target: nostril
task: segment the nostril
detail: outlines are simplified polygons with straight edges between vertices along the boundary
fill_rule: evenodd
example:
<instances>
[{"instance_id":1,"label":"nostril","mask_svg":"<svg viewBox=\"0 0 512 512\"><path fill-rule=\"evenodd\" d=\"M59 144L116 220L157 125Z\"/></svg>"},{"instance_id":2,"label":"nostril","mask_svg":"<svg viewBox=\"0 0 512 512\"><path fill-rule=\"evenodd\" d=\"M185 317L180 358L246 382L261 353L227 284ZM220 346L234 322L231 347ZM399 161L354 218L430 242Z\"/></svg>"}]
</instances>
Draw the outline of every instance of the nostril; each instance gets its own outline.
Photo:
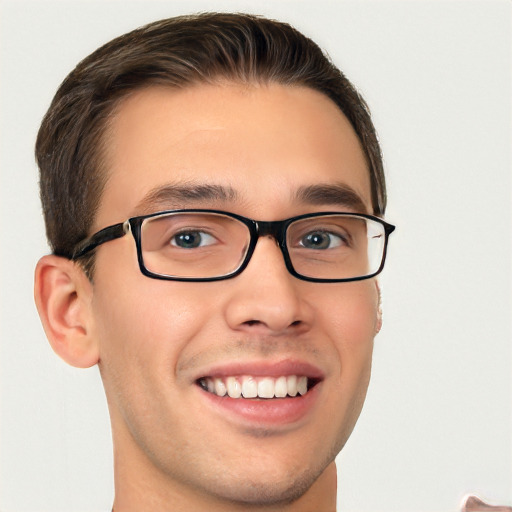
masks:
<instances>
[{"instance_id":1,"label":"nostril","mask_svg":"<svg viewBox=\"0 0 512 512\"><path fill-rule=\"evenodd\" d=\"M264 322L256 320L250 320L243 322L244 323L242 324L248 327L262 326L266 325ZM300 327L303 323L301 320L297 320L292 322L289 326L289 327L294 328Z\"/></svg>"}]
</instances>

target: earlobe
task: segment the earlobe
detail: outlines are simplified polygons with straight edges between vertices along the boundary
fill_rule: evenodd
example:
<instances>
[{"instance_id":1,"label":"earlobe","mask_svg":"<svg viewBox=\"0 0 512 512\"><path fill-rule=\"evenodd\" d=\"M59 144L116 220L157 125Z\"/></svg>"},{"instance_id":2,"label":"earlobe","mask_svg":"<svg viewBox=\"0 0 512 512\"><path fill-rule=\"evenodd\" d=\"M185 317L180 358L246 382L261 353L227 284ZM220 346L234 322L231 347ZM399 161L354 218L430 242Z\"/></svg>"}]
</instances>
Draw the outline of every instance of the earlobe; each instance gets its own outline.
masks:
<instances>
[{"instance_id":1,"label":"earlobe","mask_svg":"<svg viewBox=\"0 0 512 512\"><path fill-rule=\"evenodd\" d=\"M46 334L54 351L70 365L83 368L92 366L98 362L99 358L98 344L93 335L92 323L93 319L91 312L90 303L92 292L92 286L82 270L74 263L68 259L52 255L48 255L40 259L36 267L34 293L36 305Z\"/></svg>"}]
</instances>

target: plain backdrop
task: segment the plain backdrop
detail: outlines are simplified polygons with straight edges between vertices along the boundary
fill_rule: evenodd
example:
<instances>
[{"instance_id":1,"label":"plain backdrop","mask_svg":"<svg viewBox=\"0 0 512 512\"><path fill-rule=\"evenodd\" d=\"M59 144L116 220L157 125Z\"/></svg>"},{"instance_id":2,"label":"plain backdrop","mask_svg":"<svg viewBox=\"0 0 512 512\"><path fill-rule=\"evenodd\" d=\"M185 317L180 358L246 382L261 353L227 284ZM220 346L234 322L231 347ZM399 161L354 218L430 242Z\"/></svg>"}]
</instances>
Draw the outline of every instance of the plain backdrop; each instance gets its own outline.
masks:
<instances>
[{"instance_id":1,"label":"plain backdrop","mask_svg":"<svg viewBox=\"0 0 512 512\"><path fill-rule=\"evenodd\" d=\"M19 1L0 1L0 97L1 131L0 164L0 372L0 511L5 512L110 511L113 492L111 444L107 409L97 369L81 370L68 367L51 351L38 320L32 298L33 270L38 257L47 252L38 194L33 149L37 128L60 82L79 60L113 37L155 19L204 10L243 11L266 15L290 22L317 41L363 93L371 108L384 153L389 189L388 220L398 226L391 240L388 264L382 277L384 325L376 340L373 376L368 398L356 430L338 459L340 512L456 512L464 495L470 491L496 503L512 504L511 197L511 2L507 0L459 1L209 1Z\"/></svg>"}]
</instances>

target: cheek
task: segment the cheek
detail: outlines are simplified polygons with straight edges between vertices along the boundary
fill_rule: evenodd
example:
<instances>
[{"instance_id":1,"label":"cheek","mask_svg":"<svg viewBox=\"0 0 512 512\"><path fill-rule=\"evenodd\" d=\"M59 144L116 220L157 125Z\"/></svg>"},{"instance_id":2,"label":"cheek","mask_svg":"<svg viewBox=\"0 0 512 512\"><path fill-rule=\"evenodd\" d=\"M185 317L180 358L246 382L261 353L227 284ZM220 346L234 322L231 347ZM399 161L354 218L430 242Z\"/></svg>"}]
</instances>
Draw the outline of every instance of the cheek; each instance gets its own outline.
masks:
<instances>
[{"instance_id":1,"label":"cheek","mask_svg":"<svg viewBox=\"0 0 512 512\"><path fill-rule=\"evenodd\" d=\"M343 283L341 288L336 289L337 295L333 294L317 302L319 323L324 326L324 333L328 340L332 372L326 382L327 398L326 410L329 411L329 428L333 439L332 454L338 453L347 441L356 423L363 406L370 378L375 328L378 311L378 296L375 284L371 281L362 281L358 283Z\"/></svg>"},{"instance_id":2,"label":"cheek","mask_svg":"<svg viewBox=\"0 0 512 512\"><path fill-rule=\"evenodd\" d=\"M350 396L354 404L361 402L364 398L370 377L374 339L379 313L378 293L374 281L364 281L357 283L344 283L345 288L343 294L339 299L330 301L330 306L326 305L320 310L325 311L324 324L329 325L329 337L334 357L337 361L336 388L344 390L345 398Z\"/></svg>"},{"instance_id":3,"label":"cheek","mask_svg":"<svg viewBox=\"0 0 512 512\"><path fill-rule=\"evenodd\" d=\"M141 275L123 279L113 271L104 281L100 279L104 276L97 275L93 304L95 319L96 336L100 343L100 356L103 376L108 381L110 377L119 381L134 391L136 386L151 386L158 380L169 383L174 379L176 364L190 340L194 338L211 316L208 309L213 301L205 301L196 289L188 283L180 283L154 280ZM101 287L102 281L109 284ZM197 306L199 302L202 306L199 310Z\"/></svg>"},{"instance_id":4,"label":"cheek","mask_svg":"<svg viewBox=\"0 0 512 512\"><path fill-rule=\"evenodd\" d=\"M330 326L331 334L340 356L367 352L368 348L373 346L373 339L376 333L380 315L378 291L374 281L369 280L353 283L342 283L345 288L343 295L328 301L319 311L325 312L324 322Z\"/></svg>"},{"instance_id":5,"label":"cheek","mask_svg":"<svg viewBox=\"0 0 512 512\"><path fill-rule=\"evenodd\" d=\"M187 408L176 406L189 390L185 383L177 378L176 372L180 359L186 355L191 343L212 316L208 309L213 301L200 300L192 287L185 291L179 283L152 280L142 276L148 282L132 280L129 289L120 282L116 294L98 290L94 304L97 321L98 337L100 341L100 369L109 407L113 427L121 438L128 430L138 446L150 453L155 453L152 438L159 439L157 445L178 448L169 436L169 425L174 425L172 431L178 440L185 436L183 429L191 428L187 418ZM141 284L134 293L134 283ZM202 304L201 309L196 308L198 303Z\"/></svg>"}]
</instances>

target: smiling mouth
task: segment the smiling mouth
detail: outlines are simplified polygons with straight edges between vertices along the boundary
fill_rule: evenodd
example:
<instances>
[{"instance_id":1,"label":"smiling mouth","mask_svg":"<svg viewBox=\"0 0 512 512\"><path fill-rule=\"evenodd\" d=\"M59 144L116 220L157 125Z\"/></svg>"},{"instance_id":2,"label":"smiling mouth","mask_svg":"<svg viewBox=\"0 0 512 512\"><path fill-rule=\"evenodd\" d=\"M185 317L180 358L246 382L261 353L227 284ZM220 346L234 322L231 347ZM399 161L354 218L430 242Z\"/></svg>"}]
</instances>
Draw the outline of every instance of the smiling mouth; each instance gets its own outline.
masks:
<instances>
[{"instance_id":1,"label":"smiling mouth","mask_svg":"<svg viewBox=\"0 0 512 512\"><path fill-rule=\"evenodd\" d=\"M236 399L274 399L295 397L299 397L304 395L318 383L320 379L314 379L301 375L291 375L276 377L256 377L246 375L242 376L216 377L202 377L195 382L204 390L217 396L222 397L226 396Z\"/></svg>"}]
</instances>

